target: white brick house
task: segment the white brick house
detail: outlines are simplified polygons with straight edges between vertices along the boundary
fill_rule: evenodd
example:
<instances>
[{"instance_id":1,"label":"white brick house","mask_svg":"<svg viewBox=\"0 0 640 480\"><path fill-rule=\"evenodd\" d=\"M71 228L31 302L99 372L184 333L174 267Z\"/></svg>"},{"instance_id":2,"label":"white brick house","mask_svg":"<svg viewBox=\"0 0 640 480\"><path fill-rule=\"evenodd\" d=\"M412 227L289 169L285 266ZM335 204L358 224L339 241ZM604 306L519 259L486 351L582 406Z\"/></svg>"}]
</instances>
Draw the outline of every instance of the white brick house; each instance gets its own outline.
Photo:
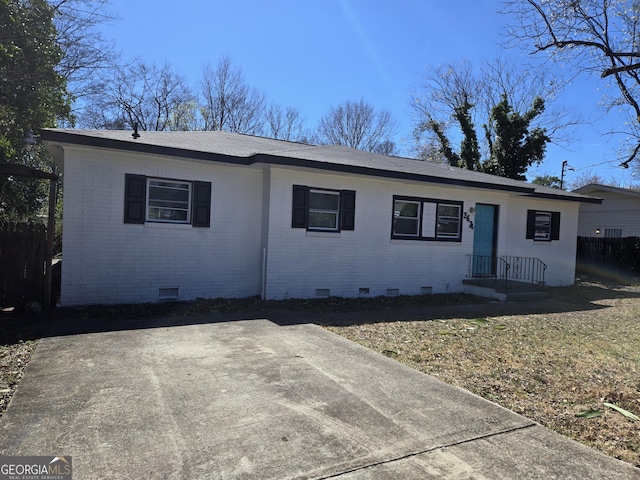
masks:
<instances>
[{"instance_id":1,"label":"white brick house","mask_svg":"<svg viewBox=\"0 0 640 480\"><path fill-rule=\"evenodd\" d=\"M338 146L312 146L224 132L144 132L135 140L129 131L42 130L43 140L62 170L64 186L62 305L150 302L171 298L183 300L199 298L262 296L269 299L304 298L329 295L346 297L453 292L463 291L465 277L500 275L500 266L515 259L530 258L546 266L544 281L549 285L573 284L579 204L598 201L585 196L428 162L372 154Z\"/></svg>"}]
</instances>

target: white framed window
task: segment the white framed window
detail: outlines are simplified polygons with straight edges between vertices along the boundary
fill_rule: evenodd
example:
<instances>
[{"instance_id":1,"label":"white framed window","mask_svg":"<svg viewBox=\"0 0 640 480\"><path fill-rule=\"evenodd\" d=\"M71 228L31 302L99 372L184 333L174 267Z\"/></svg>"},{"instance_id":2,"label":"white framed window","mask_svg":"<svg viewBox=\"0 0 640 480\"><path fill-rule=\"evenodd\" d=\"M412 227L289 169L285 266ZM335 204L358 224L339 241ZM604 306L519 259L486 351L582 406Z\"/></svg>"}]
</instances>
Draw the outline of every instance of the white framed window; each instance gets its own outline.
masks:
<instances>
[{"instance_id":1,"label":"white framed window","mask_svg":"<svg viewBox=\"0 0 640 480\"><path fill-rule=\"evenodd\" d=\"M394 234L417 237L419 230L419 219L421 216L421 203L416 201L404 200L394 200L394 218L393 222Z\"/></svg>"},{"instance_id":2,"label":"white framed window","mask_svg":"<svg viewBox=\"0 0 640 480\"><path fill-rule=\"evenodd\" d=\"M312 230L339 231L340 202L340 192L324 190L310 189L309 194L309 211L308 228Z\"/></svg>"},{"instance_id":3,"label":"white framed window","mask_svg":"<svg viewBox=\"0 0 640 480\"><path fill-rule=\"evenodd\" d=\"M461 202L409 197L394 196L393 220L392 229L392 238L401 239L436 240L443 240L460 241L463 203Z\"/></svg>"},{"instance_id":4,"label":"white framed window","mask_svg":"<svg viewBox=\"0 0 640 480\"><path fill-rule=\"evenodd\" d=\"M300 185L293 185L292 196L292 228L303 228L309 231L332 232L351 231L355 230L356 191L352 190L327 189Z\"/></svg>"},{"instance_id":5,"label":"white framed window","mask_svg":"<svg viewBox=\"0 0 640 480\"><path fill-rule=\"evenodd\" d=\"M560 212L541 211L533 210L527 210L527 223L526 238L536 241L549 242L560 239Z\"/></svg>"},{"instance_id":6,"label":"white framed window","mask_svg":"<svg viewBox=\"0 0 640 480\"><path fill-rule=\"evenodd\" d=\"M534 240L545 241L550 240L551 236L551 212L536 212L535 221L535 227Z\"/></svg>"},{"instance_id":7,"label":"white framed window","mask_svg":"<svg viewBox=\"0 0 640 480\"><path fill-rule=\"evenodd\" d=\"M148 177L144 175L125 173L124 223L131 224L160 223L190 224L194 227L203 228L209 228L211 224L211 202L212 186L211 182L196 180L191 181Z\"/></svg>"},{"instance_id":8,"label":"white framed window","mask_svg":"<svg viewBox=\"0 0 640 480\"><path fill-rule=\"evenodd\" d=\"M191 182L148 178L147 181L147 202L146 221L177 223L190 223L191 215Z\"/></svg>"},{"instance_id":9,"label":"white framed window","mask_svg":"<svg viewBox=\"0 0 640 480\"><path fill-rule=\"evenodd\" d=\"M460 237L460 228L461 224L460 220L461 216L461 206L458 204L449 204L439 203L437 210L437 223L436 236L443 238L454 238L456 239Z\"/></svg>"}]
</instances>

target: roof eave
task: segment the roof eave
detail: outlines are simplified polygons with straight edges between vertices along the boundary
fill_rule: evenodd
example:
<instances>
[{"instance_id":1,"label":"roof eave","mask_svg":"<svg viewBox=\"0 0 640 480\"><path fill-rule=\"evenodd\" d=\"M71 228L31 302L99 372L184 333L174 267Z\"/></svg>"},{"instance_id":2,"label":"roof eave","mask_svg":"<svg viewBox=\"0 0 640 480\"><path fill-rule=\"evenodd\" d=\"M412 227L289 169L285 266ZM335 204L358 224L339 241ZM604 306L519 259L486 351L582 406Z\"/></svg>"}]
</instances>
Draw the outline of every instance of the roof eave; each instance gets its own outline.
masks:
<instances>
[{"instance_id":1,"label":"roof eave","mask_svg":"<svg viewBox=\"0 0 640 480\"><path fill-rule=\"evenodd\" d=\"M528 196L531 196L537 198L560 200L570 201L582 203L601 204L603 199L599 198L586 196L576 197L568 195L556 194L544 193L540 192L536 192Z\"/></svg>"},{"instance_id":2,"label":"roof eave","mask_svg":"<svg viewBox=\"0 0 640 480\"><path fill-rule=\"evenodd\" d=\"M535 187L494 183L437 176L425 174L406 172L354 165L332 163L265 153L258 153L245 157L174 147L163 146L113 139L57 130L45 130L40 131L41 139L46 142L123 150L141 153L170 156L179 158L226 163L247 166L257 163L262 163L276 165L302 167L344 173L358 174L383 178L389 178L401 180L408 180L466 187L526 194L534 197L588 203L601 203L601 199L586 197L578 198L566 195L558 195L535 192Z\"/></svg>"},{"instance_id":3,"label":"roof eave","mask_svg":"<svg viewBox=\"0 0 640 480\"><path fill-rule=\"evenodd\" d=\"M252 162L251 157L236 157L223 154L172 147L162 146L145 143L137 143L130 141L126 141L85 135L60 131L44 130L40 134L42 140L46 142L68 144L93 147L115 149L150 154L170 156L180 158L239 164L242 165L250 165Z\"/></svg>"},{"instance_id":4,"label":"roof eave","mask_svg":"<svg viewBox=\"0 0 640 480\"><path fill-rule=\"evenodd\" d=\"M252 158L257 162L275 165L303 167L345 173L359 174L369 176L434 183L504 191L523 193L533 193L535 188L510 185L493 184L484 182L479 182L407 172L388 170L352 165L331 163L313 160L300 159L266 154L255 154Z\"/></svg>"}]
</instances>

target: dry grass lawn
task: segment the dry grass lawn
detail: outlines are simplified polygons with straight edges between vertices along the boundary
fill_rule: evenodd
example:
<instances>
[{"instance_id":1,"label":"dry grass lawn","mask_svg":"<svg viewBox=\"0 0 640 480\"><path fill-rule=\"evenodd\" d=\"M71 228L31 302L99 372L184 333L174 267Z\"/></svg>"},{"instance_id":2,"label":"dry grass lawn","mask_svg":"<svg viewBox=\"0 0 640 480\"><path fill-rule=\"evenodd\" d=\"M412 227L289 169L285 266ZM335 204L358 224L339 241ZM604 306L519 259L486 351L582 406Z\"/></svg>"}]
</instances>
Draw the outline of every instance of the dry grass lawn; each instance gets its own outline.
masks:
<instances>
[{"instance_id":1,"label":"dry grass lawn","mask_svg":"<svg viewBox=\"0 0 640 480\"><path fill-rule=\"evenodd\" d=\"M575 311L541 314L380 323L328 328L339 334L446 382L466 389L536 421L554 430L615 457L640 466L640 421L632 419L604 403L616 406L640 417L640 286L607 287L597 284L583 284L578 287L555 289L552 294L555 300L575 304ZM588 419L576 415L589 410L594 417Z\"/></svg>"}]
</instances>

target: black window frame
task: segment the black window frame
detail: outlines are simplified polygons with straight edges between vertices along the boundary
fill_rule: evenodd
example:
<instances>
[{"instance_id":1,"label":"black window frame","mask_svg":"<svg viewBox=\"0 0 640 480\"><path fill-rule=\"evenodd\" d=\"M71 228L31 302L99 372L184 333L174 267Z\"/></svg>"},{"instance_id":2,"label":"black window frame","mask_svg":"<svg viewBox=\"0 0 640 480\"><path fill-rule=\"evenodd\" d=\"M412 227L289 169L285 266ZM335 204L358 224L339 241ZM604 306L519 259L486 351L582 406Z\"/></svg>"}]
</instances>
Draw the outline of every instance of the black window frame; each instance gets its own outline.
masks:
<instances>
[{"instance_id":1,"label":"black window frame","mask_svg":"<svg viewBox=\"0 0 640 480\"><path fill-rule=\"evenodd\" d=\"M355 211L356 205L355 201L356 193L354 190L342 190L317 187L312 187L304 185L293 185L292 196L292 228L302 228L308 231L319 232L332 232L351 231L355 230ZM312 191L323 192L327 192L339 195L338 206L338 215L337 228L333 228L313 227L309 226L310 206L310 196Z\"/></svg>"},{"instance_id":2,"label":"black window frame","mask_svg":"<svg viewBox=\"0 0 640 480\"><path fill-rule=\"evenodd\" d=\"M527 216L526 239L530 239L536 242L548 242L560 240L560 222L561 216L560 212L551 211L539 209L534 210L527 210ZM544 214L545 215L549 215L550 220L548 228L549 232L548 236L542 237L536 233L539 229L539 223L537 220L539 216Z\"/></svg>"},{"instance_id":3,"label":"black window frame","mask_svg":"<svg viewBox=\"0 0 640 480\"><path fill-rule=\"evenodd\" d=\"M211 224L211 182L157 177L135 174L125 174L124 223L135 224L155 223L181 225L190 225L197 228L209 228ZM149 180L161 180L173 182L190 184L189 208L190 213L188 222L179 222L168 220L147 218Z\"/></svg>"},{"instance_id":4,"label":"black window frame","mask_svg":"<svg viewBox=\"0 0 640 480\"><path fill-rule=\"evenodd\" d=\"M419 197L398 195L393 195L392 205L391 238L401 240L437 241L440 242L462 242L462 228L464 205L463 201ZM406 234L396 233L395 226L397 217L395 207L398 201L403 202L418 203L417 228L417 234ZM438 225L439 211L441 206L454 206L459 208L458 223L457 221L458 232L457 236L453 236L438 232ZM435 212L433 236L423 235L423 213L425 204L431 204L435 205Z\"/></svg>"}]
</instances>

